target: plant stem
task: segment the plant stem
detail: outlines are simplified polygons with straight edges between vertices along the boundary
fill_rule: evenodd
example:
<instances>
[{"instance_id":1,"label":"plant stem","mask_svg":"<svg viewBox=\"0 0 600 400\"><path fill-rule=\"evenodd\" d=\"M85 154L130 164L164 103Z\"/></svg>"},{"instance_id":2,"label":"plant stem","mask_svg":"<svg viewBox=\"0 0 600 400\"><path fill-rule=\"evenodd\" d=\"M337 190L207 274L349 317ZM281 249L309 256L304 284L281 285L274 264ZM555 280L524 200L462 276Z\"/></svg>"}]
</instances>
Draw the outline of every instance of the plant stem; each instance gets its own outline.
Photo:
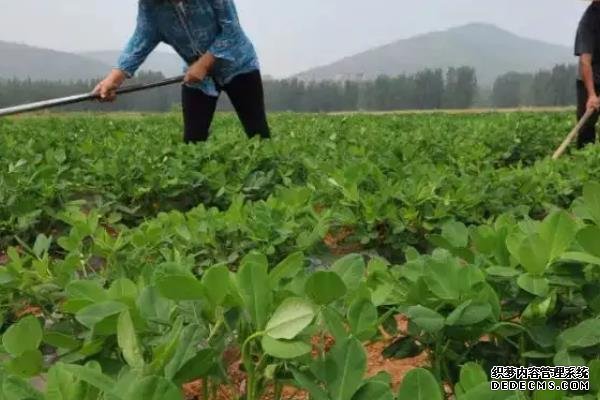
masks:
<instances>
[{"instance_id":1,"label":"plant stem","mask_svg":"<svg viewBox=\"0 0 600 400\"><path fill-rule=\"evenodd\" d=\"M275 383L274 396L274 400L280 400L282 395L283 387L280 382L276 380Z\"/></svg>"},{"instance_id":2,"label":"plant stem","mask_svg":"<svg viewBox=\"0 0 600 400\"><path fill-rule=\"evenodd\" d=\"M203 400L208 400L209 398L209 379L207 378L205 378L202 383L203 396Z\"/></svg>"},{"instance_id":3,"label":"plant stem","mask_svg":"<svg viewBox=\"0 0 600 400\"><path fill-rule=\"evenodd\" d=\"M247 377L246 396L246 400L255 400L255 381L256 377L254 364L252 362L251 356L248 348L252 340L256 339L264 334L264 332L256 332L247 338L243 343L241 351L242 355L242 361L246 369Z\"/></svg>"}]
</instances>

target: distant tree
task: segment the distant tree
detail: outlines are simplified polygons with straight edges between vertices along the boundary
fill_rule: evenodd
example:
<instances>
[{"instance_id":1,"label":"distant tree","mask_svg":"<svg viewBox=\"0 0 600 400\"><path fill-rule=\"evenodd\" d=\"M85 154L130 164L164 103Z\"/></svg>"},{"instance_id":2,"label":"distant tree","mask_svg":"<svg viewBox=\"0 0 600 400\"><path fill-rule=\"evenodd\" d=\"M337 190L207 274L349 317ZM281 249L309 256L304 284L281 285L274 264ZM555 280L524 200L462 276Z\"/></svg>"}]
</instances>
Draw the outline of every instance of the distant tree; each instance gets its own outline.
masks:
<instances>
[{"instance_id":1,"label":"distant tree","mask_svg":"<svg viewBox=\"0 0 600 400\"><path fill-rule=\"evenodd\" d=\"M417 109L437 109L441 108L444 96L444 81L442 69L431 70L426 68L426 70L419 72L415 75L415 95L416 103L415 105Z\"/></svg>"},{"instance_id":2,"label":"distant tree","mask_svg":"<svg viewBox=\"0 0 600 400\"><path fill-rule=\"evenodd\" d=\"M516 107L520 106L524 103L523 101L524 89L526 82L532 80L525 74L511 72L498 77L494 84L492 98L493 96L493 104L498 107Z\"/></svg>"},{"instance_id":3,"label":"distant tree","mask_svg":"<svg viewBox=\"0 0 600 400\"><path fill-rule=\"evenodd\" d=\"M576 68L574 65L570 66L564 65L557 65L552 69L550 84L553 92L552 105L559 106L564 106L572 104L576 96L576 94L574 82L576 74Z\"/></svg>"},{"instance_id":4,"label":"distant tree","mask_svg":"<svg viewBox=\"0 0 600 400\"><path fill-rule=\"evenodd\" d=\"M445 108L463 109L472 107L477 93L477 81L475 69L470 67L463 66L459 68L449 68L446 74L446 78L443 104Z\"/></svg>"}]
</instances>

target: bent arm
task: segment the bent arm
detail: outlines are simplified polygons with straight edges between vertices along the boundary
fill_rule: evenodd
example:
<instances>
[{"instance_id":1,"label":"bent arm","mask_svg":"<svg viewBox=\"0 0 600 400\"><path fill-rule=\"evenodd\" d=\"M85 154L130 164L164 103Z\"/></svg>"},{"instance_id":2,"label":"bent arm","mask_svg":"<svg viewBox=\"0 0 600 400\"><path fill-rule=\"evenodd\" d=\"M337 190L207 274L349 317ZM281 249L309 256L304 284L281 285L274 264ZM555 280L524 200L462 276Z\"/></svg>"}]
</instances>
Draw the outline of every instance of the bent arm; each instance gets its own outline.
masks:
<instances>
[{"instance_id":1,"label":"bent arm","mask_svg":"<svg viewBox=\"0 0 600 400\"><path fill-rule=\"evenodd\" d=\"M212 6L215 13L220 30L215 40L209 47L208 52L218 59L224 59L230 61L234 61L234 57L231 50L232 46L235 42L240 32L240 26L236 8L232 0L210 0Z\"/></svg>"},{"instance_id":2,"label":"bent arm","mask_svg":"<svg viewBox=\"0 0 600 400\"><path fill-rule=\"evenodd\" d=\"M117 69L121 70L128 77L132 77L151 52L157 47L161 40L160 35L151 17L147 2L141 1L139 3L137 22L135 31L120 56L117 63Z\"/></svg>"}]
</instances>

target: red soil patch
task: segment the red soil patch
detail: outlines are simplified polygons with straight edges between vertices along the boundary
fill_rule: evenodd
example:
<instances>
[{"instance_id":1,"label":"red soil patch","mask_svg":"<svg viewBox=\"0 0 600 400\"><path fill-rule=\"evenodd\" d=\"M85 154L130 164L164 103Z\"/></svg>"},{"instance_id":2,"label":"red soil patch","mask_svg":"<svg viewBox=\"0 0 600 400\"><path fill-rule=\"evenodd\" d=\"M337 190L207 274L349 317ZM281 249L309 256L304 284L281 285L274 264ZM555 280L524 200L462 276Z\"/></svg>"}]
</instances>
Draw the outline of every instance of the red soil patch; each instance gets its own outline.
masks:
<instances>
[{"instance_id":1,"label":"red soil patch","mask_svg":"<svg viewBox=\"0 0 600 400\"><path fill-rule=\"evenodd\" d=\"M40 317L43 313L41 308L42 307L29 305L15 312L15 316L18 320L24 316L28 315L32 315L36 317Z\"/></svg>"},{"instance_id":2,"label":"red soil patch","mask_svg":"<svg viewBox=\"0 0 600 400\"><path fill-rule=\"evenodd\" d=\"M325 244L333 255L341 256L361 251L363 247L360 243L352 242L347 242L347 239L351 237L355 232L355 228L348 226L344 226L337 230L328 232L323 240Z\"/></svg>"}]
</instances>

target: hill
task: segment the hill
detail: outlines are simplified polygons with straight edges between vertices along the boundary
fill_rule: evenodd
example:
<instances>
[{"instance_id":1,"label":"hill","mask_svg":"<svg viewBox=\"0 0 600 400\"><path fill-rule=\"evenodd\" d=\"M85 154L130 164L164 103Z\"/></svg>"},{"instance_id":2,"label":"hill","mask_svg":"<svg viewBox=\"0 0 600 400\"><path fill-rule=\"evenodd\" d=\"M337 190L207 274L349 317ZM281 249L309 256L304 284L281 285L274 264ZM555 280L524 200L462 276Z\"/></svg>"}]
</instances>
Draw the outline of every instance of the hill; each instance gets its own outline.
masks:
<instances>
[{"instance_id":1,"label":"hill","mask_svg":"<svg viewBox=\"0 0 600 400\"><path fill-rule=\"evenodd\" d=\"M398 41L351 56L330 64L311 69L296 76L301 79L309 80L373 78L379 75L398 75L404 73L414 73L427 68L444 68L466 65L476 68L479 82L483 86L490 86L498 76L510 71L525 72L533 72L543 68L549 68L559 63L572 63L574 60L571 48L522 37L492 25L476 23L441 31L424 34Z\"/></svg>"},{"instance_id":2,"label":"hill","mask_svg":"<svg viewBox=\"0 0 600 400\"><path fill-rule=\"evenodd\" d=\"M11 78L58 81L58 80L69 81L83 79L95 79L104 76L117 61L120 51L101 51L77 53L71 53L4 41L0 41L0 79L11 79ZM183 69L183 62L178 55L159 51L152 53L140 69L162 72L165 76L171 76L181 74Z\"/></svg>"},{"instance_id":3,"label":"hill","mask_svg":"<svg viewBox=\"0 0 600 400\"><path fill-rule=\"evenodd\" d=\"M181 74L183 70L184 62L177 54L160 51L154 51L140 68L143 70L149 70L161 72L166 76L175 76ZM101 62L110 65L114 65L120 55L120 51L112 50L108 50L104 51L98 51L78 53L81 55Z\"/></svg>"},{"instance_id":4,"label":"hill","mask_svg":"<svg viewBox=\"0 0 600 400\"><path fill-rule=\"evenodd\" d=\"M109 69L109 65L96 60L75 54L8 42L0 41L0 78L8 79L12 78L40 80L67 80L92 79L104 76Z\"/></svg>"}]
</instances>

